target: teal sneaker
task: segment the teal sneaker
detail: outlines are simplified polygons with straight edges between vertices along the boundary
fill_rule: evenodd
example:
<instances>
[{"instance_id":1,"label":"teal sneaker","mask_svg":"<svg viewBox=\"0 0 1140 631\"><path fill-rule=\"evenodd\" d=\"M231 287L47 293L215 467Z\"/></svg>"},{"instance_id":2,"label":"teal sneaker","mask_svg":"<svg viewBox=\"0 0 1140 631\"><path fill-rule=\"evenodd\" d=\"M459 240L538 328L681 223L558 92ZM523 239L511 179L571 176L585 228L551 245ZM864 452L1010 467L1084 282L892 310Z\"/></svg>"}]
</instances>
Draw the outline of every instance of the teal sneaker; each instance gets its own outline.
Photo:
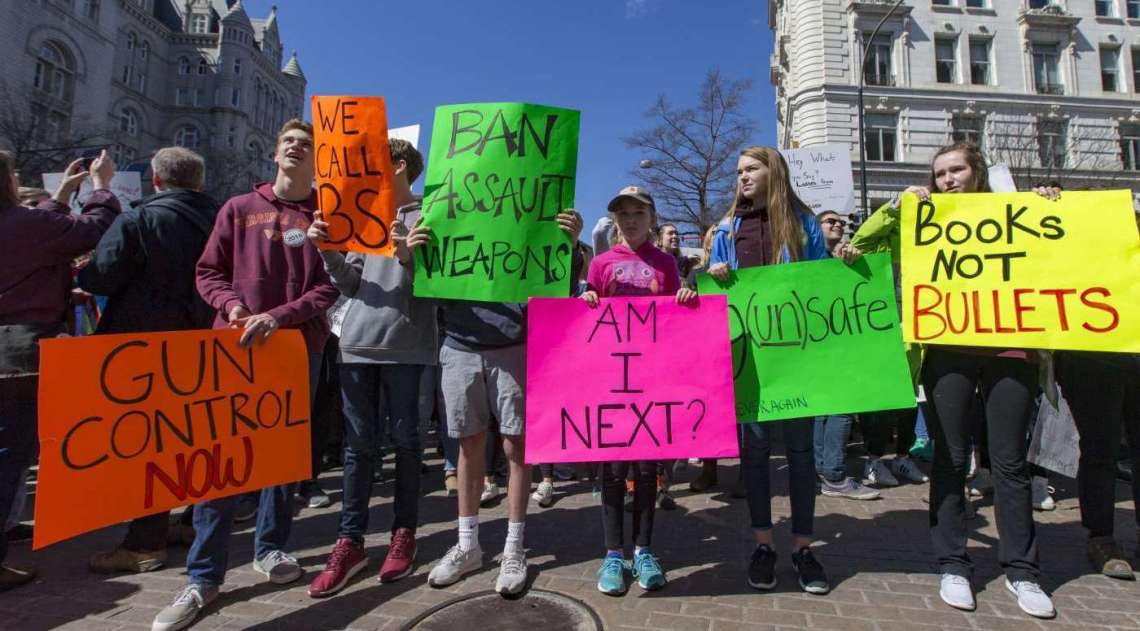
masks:
<instances>
[{"instance_id":1,"label":"teal sneaker","mask_svg":"<svg viewBox=\"0 0 1140 631\"><path fill-rule=\"evenodd\" d=\"M635 555L633 563L633 575L637 578L638 584L643 590L652 591L660 589L664 587L666 583L665 575L657 559L650 553L646 551Z\"/></svg>"},{"instance_id":2,"label":"teal sneaker","mask_svg":"<svg viewBox=\"0 0 1140 631\"><path fill-rule=\"evenodd\" d=\"M625 563L623 557L612 556L608 556L603 559L601 567L598 572L598 579L597 588L601 593L609 595L623 595L627 590L624 578Z\"/></svg>"},{"instance_id":3,"label":"teal sneaker","mask_svg":"<svg viewBox=\"0 0 1140 631\"><path fill-rule=\"evenodd\" d=\"M916 438L913 446L909 449L909 453L914 459L926 462L931 462L933 458L933 445L930 439L922 438Z\"/></svg>"}]
</instances>

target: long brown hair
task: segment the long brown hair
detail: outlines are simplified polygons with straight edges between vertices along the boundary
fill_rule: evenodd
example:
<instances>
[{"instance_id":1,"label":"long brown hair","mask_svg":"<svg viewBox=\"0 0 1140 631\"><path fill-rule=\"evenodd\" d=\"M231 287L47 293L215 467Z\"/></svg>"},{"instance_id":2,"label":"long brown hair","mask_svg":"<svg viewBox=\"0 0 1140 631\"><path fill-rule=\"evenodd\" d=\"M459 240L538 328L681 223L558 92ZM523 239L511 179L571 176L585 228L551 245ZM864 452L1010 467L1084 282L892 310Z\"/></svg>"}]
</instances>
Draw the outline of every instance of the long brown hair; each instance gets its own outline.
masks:
<instances>
[{"instance_id":1,"label":"long brown hair","mask_svg":"<svg viewBox=\"0 0 1140 631\"><path fill-rule=\"evenodd\" d=\"M977 145L971 142L958 142L939 149L932 158L931 163L929 188L931 192L940 192L934 173L933 165L935 160L942 155L960 151L973 172L973 192L991 192L988 179L988 170L985 159Z\"/></svg>"},{"instance_id":2,"label":"long brown hair","mask_svg":"<svg viewBox=\"0 0 1140 631\"><path fill-rule=\"evenodd\" d=\"M0 150L0 208L9 208L19 205L19 200L18 191L13 188L15 167L15 161L13 156L9 151Z\"/></svg>"},{"instance_id":3,"label":"long brown hair","mask_svg":"<svg viewBox=\"0 0 1140 631\"><path fill-rule=\"evenodd\" d=\"M805 238L801 215L810 213L807 206L796 194L792 186L787 165L780 153L776 149L766 146L752 146L743 150L739 156L748 156L764 164L769 170L766 208L768 213L772 239L772 262L781 262L786 247L791 262L801 259ZM742 195L739 178L737 178L737 186L734 201L725 217L731 223L735 217L737 210L750 208L753 202Z\"/></svg>"}]
</instances>

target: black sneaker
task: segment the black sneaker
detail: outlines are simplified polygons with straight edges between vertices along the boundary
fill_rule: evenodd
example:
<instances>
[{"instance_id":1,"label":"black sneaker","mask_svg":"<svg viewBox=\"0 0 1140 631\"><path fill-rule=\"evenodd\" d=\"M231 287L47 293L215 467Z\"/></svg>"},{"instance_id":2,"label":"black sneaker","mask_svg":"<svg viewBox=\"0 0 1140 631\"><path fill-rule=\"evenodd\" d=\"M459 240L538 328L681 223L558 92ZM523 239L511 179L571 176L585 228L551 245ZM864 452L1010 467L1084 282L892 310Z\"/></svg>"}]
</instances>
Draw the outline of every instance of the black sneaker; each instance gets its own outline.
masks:
<instances>
[{"instance_id":1,"label":"black sneaker","mask_svg":"<svg viewBox=\"0 0 1140 631\"><path fill-rule=\"evenodd\" d=\"M763 544L757 546L752 555L748 570L748 583L750 587L760 590L771 590L776 586L777 580L774 571L777 555L770 546Z\"/></svg>"},{"instance_id":2,"label":"black sneaker","mask_svg":"<svg viewBox=\"0 0 1140 631\"><path fill-rule=\"evenodd\" d=\"M807 546L792 554L792 564L798 575L801 588L807 593L821 595L829 593L830 588L826 574L822 566Z\"/></svg>"},{"instance_id":3,"label":"black sneaker","mask_svg":"<svg viewBox=\"0 0 1140 631\"><path fill-rule=\"evenodd\" d=\"M675 500L667 489L661 488L657 493L657 501L658 507L664 510L674 510L677 505Z\"/></svg>"}]
</instances>

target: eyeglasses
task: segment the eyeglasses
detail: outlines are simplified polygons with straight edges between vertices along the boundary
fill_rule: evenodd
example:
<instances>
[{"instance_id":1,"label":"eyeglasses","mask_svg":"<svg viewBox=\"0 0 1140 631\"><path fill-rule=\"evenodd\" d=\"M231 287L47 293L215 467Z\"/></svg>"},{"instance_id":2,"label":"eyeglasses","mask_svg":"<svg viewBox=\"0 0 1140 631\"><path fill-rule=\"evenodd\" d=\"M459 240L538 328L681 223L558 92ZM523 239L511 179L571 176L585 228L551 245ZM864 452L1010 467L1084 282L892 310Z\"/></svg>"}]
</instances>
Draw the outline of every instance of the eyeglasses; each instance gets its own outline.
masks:
<instances>
[{"instance_id":1,"label":"eyeglasses","mask_svg":"<svg viewBox=\"0 0 1140 631\"><path fill-rule=\"evenodd\" d=\"M821 223L830 224L838 224L841 228L845 228L847 225L846 221L834 218L828 218L821 221Z\"/></svg>"}]
</instances>

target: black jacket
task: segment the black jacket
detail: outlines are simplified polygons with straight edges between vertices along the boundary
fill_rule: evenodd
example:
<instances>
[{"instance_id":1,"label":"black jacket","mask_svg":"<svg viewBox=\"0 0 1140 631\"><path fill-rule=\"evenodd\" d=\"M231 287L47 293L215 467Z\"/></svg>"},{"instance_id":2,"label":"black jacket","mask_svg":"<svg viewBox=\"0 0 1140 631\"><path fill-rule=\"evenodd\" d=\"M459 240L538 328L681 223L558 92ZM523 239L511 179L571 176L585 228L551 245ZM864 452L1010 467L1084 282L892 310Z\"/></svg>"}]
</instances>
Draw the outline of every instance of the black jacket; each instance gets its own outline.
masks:
<instances>
[{"instance_id":1,"label":"black jacket","mask_svg":"<svg viewBox=\"0 0 1140 631\"><path fill-rule=\"evenodd\" d=\"M132 204L132 208L116 218L95 249L92 261L79 273L79 285L86 291L109 298L97 328L97 333L151 332L211 328L214 312L201 298L195 286L195 267L214 225L219 206L205 194L187 189L175 189L157 193Z\"/></svg>"}]
</instances>

